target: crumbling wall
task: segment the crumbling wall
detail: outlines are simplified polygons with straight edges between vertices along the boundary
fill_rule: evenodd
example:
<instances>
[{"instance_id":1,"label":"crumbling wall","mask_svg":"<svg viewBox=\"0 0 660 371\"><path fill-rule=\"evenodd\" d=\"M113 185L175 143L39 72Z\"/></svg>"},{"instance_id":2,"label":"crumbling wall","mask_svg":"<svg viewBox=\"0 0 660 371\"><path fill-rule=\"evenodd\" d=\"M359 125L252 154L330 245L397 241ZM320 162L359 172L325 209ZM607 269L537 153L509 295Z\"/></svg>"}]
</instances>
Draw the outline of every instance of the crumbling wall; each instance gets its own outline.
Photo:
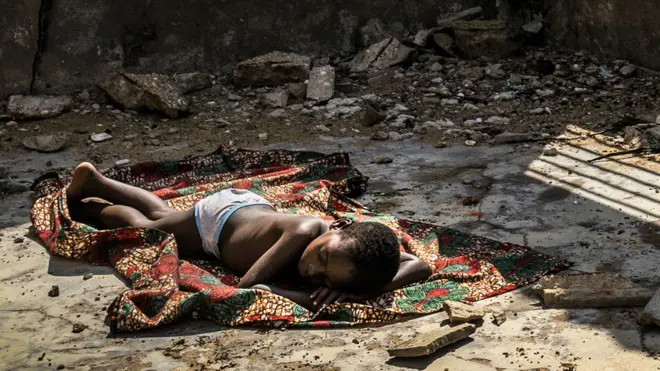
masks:
<instances>
[{"instance_id":1,"label":"crumbling wall","mask_svg":"<svg viewBox=\"0 0 660 371\"><path fill-rule=\"evenodd\" d=\"M622 59L626 59L645 67L660 70L660 30L656 23L660 16L660 4L655 0L545 0L547 9L546 20L550 37L555 43L576 49L581 49L597 53L602 53Z\"/></svg>"},{"instance_id":2,"label":"crumbling wall","mask_svg":"<svg viewBox=\"0 0 660 371\"><path fill-rule=\"evenodd\" d=\"M32 88L35 93L62 93L89 86L100 78L110 62L118 63L128 70L170 73L198 70L218 71L227 63L276 50L289 51L324 56L352 53L357 46L356 39L359 28L370 18L380 18L394 34L399 34L434 25L438 15L496 1L491 0L275 0L226 1L198 0L179 1L161 0L128 1L78 0L57 1L50 0L0 0L0 41L0 100L13 93L26 93Z\"/></svg>"}]
</instances>

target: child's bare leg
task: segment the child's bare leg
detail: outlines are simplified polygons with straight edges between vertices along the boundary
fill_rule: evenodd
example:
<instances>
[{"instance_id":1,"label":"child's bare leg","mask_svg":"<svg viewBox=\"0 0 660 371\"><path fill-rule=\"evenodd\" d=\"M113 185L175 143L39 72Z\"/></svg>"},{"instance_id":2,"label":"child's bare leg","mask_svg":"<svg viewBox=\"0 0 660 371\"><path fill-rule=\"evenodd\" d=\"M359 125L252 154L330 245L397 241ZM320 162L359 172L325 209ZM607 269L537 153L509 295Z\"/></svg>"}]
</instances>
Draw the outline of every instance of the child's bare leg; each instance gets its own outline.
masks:
<instances>
[{"instance_id":1,"label":"child's bare leg","mask_svg":"<svg viewBox=\"0 0 660 371\"><path fill-rule=\"evenodd\" d=\"M135 209L151 220L156 220L175 212L160 198L148 191L116 181L107 178L100 174L92 164L88 163L82 163L74 170L72 182L67 191L67 197L70 202L74 203L83 199L91 197L97 197L108 201L114 204L126 206Z\"/></svg>"},{"instance_id":2,"label":"child's bare leg","mask_svg":"<svg viewBox=\"0 0 660 371\"><path fill-rule=\"evenodd\" d=\"M110 229L129 227L134 227L156 229L173 234L179 248L179 254L181 258L209 258L203 251L201 238L198 231L193 210L179 211L173 211L167 215L157 220L150 220L146 216L136 209L128 206L120 205L112 205L90 202L82 204L86 215L89 215L90 219L99 221L100 226Z\"/></svg>"}]
</instances>

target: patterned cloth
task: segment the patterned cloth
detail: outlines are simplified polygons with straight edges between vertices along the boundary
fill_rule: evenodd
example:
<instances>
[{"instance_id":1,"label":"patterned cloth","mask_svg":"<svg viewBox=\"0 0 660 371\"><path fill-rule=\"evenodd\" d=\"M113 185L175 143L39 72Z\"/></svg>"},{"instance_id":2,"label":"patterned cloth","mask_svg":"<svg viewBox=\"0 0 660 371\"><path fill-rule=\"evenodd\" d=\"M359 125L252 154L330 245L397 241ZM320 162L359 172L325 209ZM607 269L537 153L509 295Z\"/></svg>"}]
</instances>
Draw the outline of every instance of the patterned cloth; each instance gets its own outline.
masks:
<instances>
[{"instance_id":1,"label":"patterned cloth","mask_svg":"<svg viewBox=\"0 0 660 371\"><path fill-rule=\"evenodd\" d=\"M247 324L276 327L326 327L381 323L400 319L406 315L432 313L440 310L445 300L475 301L512 290L535 281L545 274L566 268L568 264L517 245L495 241L436 226L369 211L359 203L349 198L366 190L367 178L349 164L348 155L341 153L328 155L312 152L258 151L221 148L212 154L179 161L150 162L122 168L112 168L103 173L107 177L152 191L176 210L188 209L203 198L220 190L230 188L248 189L264 197L282 212L317 216L327 220L346 216L355 221L377 221L389 225L398 236L402 250L420 257L432 267L433 275L428 281L388 293L363 304L333 304L320 313L313 313L293 302L269 292L235 288L240 279L214 261L185 261L178 258L177 246L173 237L161 231L136 228L100 230L72 220L68 211L65 191L70 176L51 173L38 178L33 187L36 198L31 214L31 220L40 238L53 254L73 259L88 258L93 262L110 264L127 279L131 287L118 296L109 310L112 331L127 332L153 328L191 317L211 320L220 324L233 326Z\"/></svg>"}]
</instances>

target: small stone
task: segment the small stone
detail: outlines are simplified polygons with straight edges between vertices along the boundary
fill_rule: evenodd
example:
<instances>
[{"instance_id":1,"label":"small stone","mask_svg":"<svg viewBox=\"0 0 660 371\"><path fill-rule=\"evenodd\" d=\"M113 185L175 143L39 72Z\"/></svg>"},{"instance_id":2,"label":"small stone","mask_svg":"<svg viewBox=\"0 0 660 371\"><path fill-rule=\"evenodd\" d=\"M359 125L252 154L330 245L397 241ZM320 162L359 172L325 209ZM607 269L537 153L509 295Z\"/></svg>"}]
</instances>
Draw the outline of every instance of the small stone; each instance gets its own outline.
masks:
<instances>
[{"instance_id":1,"label":"small stone","mask_svg":"<svg viewBox=\"0 0 660 371\"><path fill-rule=\"evenodd\" d=\"M120 159L122 160L117 160L115 163L116 166L122 166L126 165L130 163L130 160L128 159Z\"/></svg>"},{"instance_id":2,"label":"small stone","mask_svg":"<svg viewBox=\"0 0 660 371\"><path fill-rule=\"evenodd\" d=\"M53 285L48 293L48 296L51 297L58 297L60 294L59 286L57 285Z\"/></svg>"},{"instance_id":3,"label":"small stone","mask_svg":"<svg viewBox=\"0 0 660 371\"><path fill-rule=\"evenodd\" d=\"M73 326L72 332L75 333L80 333L84 331L87 327L86 325L78 323L74 323Z\"/></svg>"},{"instance_id":4,"label":"small stone","mask_svg":"<svg viewBox=\"0 0 660 371\"><path fill-rule=\"evenodd\" d=\"M286 113L286 111L285 110L280 108L281 109L276 109L272 111L272 112L268 114L269 117L278 118L279 118L283 117Z\"/></svg>"},{"instance_id":5,"label":"small stone","mask_svg":"<svg viewBox=\"0 0 660 371\"><path fill-rule=\"evenodd\" d=\"M462 178L462 183L468 185L473 183L474 181L471 176L467 175Z\"/></svg>"},{"instance_id":6,"label":"small stone","mask_svg":"<svg viewBox=\"0 0 660 371\"><path fill-rule=\"evenodd\" d=\"M434 72L438 72L442 71L443 67L439 62L435 62L435 63L431 65L430 70L430 71Z\"/></svg>"},{"instance_id":7,"label":"small stone","mask_svg":"<svg viewBox=\"0 0 660 371\"><path fill-rule=\"evenodd\" d=\"M466 140L464 143L465 146L472 147L476 146L477 142L473 140Z\"/></svg>"},{"instance_id":8,"label":"small stone","mask_svg":"<svg viewBox=\"0 0 660 371\"><path fill-rule=\"evenodd\" d=\"M446 99L442 99L440 103L444 106L449 105L458 105L459 103L460 102L456 99L450 99L444 98Z\"/></svg>"},{"instance_id":9,"label":"small stone","mask_svg":"<svg viewBox=\"0 0 660 371\"><path fill-rule=\"evenodd\" d=\"M479 111L480 109L479 107L475 105L470 103L466 103L463 107L463 110Z\"/></svg>"},{"instance_id":10,"label":"small stone","mask_svg":"<svg viewBox=\"0 0 660 371\"><path fill-rule=\"evenodd\" d=\"M587 78L585 82L588 86L593 87L594 87L599 84L599 80L595 77L593 76L591 76Z\"/></svg>"},{"instance_id":11,"label":"small stone","mask_svg":"<svg viewBox=\"0 0 660 371\"><path fill-rule=\"evenodd\" d=\"M648 325L655 324L656 326L660 326L660 290L658 290L650 301L646 306L641 316L640 321L643 325Z\"/></svg>"},{"instance_id":12,"label":"small stone","mask_svg":"<svg viewBox=\"0 0 660 371\"><path fill-rule=\"evenodd\" d=\"M543 151L543 155L546 156L551 157L558 156L559 152L556 148L552 147L550 148L545 148Z\"/></svg>"},{"instance_id":13,"label":"small stone","mask_svg":"<svg viewBox=\"0 0 660 371\"><path fill-rule=\"evenodd\" d=\"M360 27L360 41L363 46L367 46L375 44L380 42L391 37L386 27L381 20L376 18L372 18L367 21L364 26Z\"/></svg>"},{"instance_id":14,"label":"small stone","mask_svg":"<svg viewBox=\"0 0 660 371\"><path fill-rule=\"evenodd\" d=\"M636 66L632 64L628 64L620 68L619 73L624 77L630 77L636 74Z\"/></svg>"},{"instance_id":15,"label":"small stone","mask_svg":"<svg viewBox=\"0 0 660 371\"><path fill-rule=\"evenodd\" d=\"M64 148L69 144L70 140L70 134L65 132L60 132L55 134L38 136L28 137L23 140L23 144L26 148L37 151L42 152L55 152L60 150Z\"/></svg>"},{"instance_id":16,"label":"small stone","mask_svg":"<svg viewBox=\"0 0 660 371\"><path fill-rule=\"evenodd\" d=\"M258 136L259 140L264 141L266 141L268 138L268 134L266 133L262 133L258 134Z\"/></svg>"},{"instance_id":17,"label":"small stone","mask_svg":"<svg viewBox=\"0 0 660 371\"><path fill-rule=\"evenodd\" d=\"M239 95L233 93L229 93L227 97L228 100L232 102L237 102L242 100L244 98ZM214 101L213 101L206 103L209 105L213 105L211 106L218 104Z\"/></svg>"},{"instance_id":18,"label":"small stone","mask_svg":"<svg viewBox=\"0 0 660 371\"><path fill-rule=\"evenodd\" d=\"M461 79L464 79L474 81L472 82L481 80L484 76L484 69L481 67L468 67L464 68L456 70L456 76Z\"/></svg>"},{"instance_id":19,"label":"small stone","mask_svg":"<svg viewBox=\"0 0 660 371\"><path fill-rule=\"evenodd\" d=\"M383 70L389 68L407 61L412 54L413 49L404 45L398 40L394 38L389 38L370 46L355 56L351 63L351 72L364 72L371 68L378 70Z\"/></svg>"},{"instance_id":20,"label":"small stone","mask_svg":"<svg viewBox=\"0 0 660 371\"><path fill-rule=\"evenodd\" d=\"M93 273L89 273L83 276L83 280L85 280L85 281L90 279L93 278Z\"/></svg>"},{"instance_id":21,"label":"small stone","mask_svg":"<svg viewBox=\"0 0 660 371\"><path fill-rule=\"evenodd\" d=\"M24 238L22 237L18 237L14 239L14 243L17 244L23 243L24 242Z\"/></svg>"},{"instance_id":22,"label":"small stone","mask_svg":"<svg viewBox=\"0 0 660 371\"><path fill-rule=\"evenodd\" d=\"M467 323L452 327L440 327L434 330L418 335L413 339L396 345L392 348L388 350L389 355L393 357L420 357L430 355L439 349L464 339L473 334L476 330L476 326L472 324Z\"/></svg>"},{"instance_id":23,"label":"small stone","mask_svg":"<svg viewBox=\"0 0 660 371\"><path fill-rule=\"evenodd\" d=\"M441 51L450 56L454 55L453 49L455 42L453 37L443 32L433 34L433 40L435 44Z\"/></svg>"},{"instance_id":24,"label":"small stone","mask_svg":"<svg viewBox=\"0 0 660 371\"><path fill-rule=\"evenodd\" d=\"M85 101L87 101L91 99L90 94L88 90L83 90L78 96L80 100Z\"/></svg>"},{"instance_id":25,"label":"small stone","mask_svg":"<svg viewBox=\"0 0 660 371\"><path fill-rule=\"evenodd\" d=\"M57 366L57 370L60 370L65 369L66 366L64 364L60 364Z\"/></svg>"},{"instance_id":26,"label":"small stone","mask_svg":"<svg viewBox=\"0 0 660 371\"><path fill-rule=\"evenodd\" d=\"M502 64L495 64L487 66L485 70L486 76L492 79L496 79L496 80L505 78L506 74L502 68Z\"/></svg>"},{"instance_id":27,"label":"small stone","mask_svg":"<svg viewBox=\"0 0 660 371\"><path fill-rule=\"evenodd\" d=\"M330 131L330 130L327 126L323 125L316 125L315 127L317 131L323 132L325 133L329 133Z\"/></svg>"},{"instance_id":28,"label":"small stone","mask_svg":"<svg viewBox=\"0 0 660 371\"><path fill-rule=\"evenodd\" d=\"M389 157L378 157L375 161L376 164L389 164L393 162L393 159Z\"/></svg>"},{"instance_id":29,"label":"small stone","mask_svg":"<svg viewBox=\"0 0 660 371\"><path fill-rule=\"evenodd\" d=\"M491 312L493 319L493 321L492 321L495 325L499 327L500 326L505 322L506 322L507 318L506 312L500 309L495 309Z\"/></svg>"},{"instance_id":30,"label":"small stone","mask_svg":"<svg viewBox=\"0 0 660 371\"><path fill-rule=\"evenodd\" d=\"M363 121L364 125L369 127L374 126L385 120L386 115L379 112L372 106L366 103L363 117Z\"/></svg>"},{"instance_id":31,"label":"small stone","mask_svg":"<svg viewBox=\"0 0 660 371\"><path fill-rule=\"evenodd\" d=\"M101 109L99 108L101 108L99 104L95 103L93 105L92 103L92 108L97 111Z\"/></svg>"},{"instance_id":32,"label":"small stone","mask_svg":"<svg viewBox=\"0 0 660 371\"><path fill-rule=\"evenodd\" d=\"M313 68L310 74L307 90L307 98L319 102L324 102L329 100L334 96L335 82L335 71L333 67L329 66L319 67Z\"/></svg>"},{"instance_id":33,"label":"small stone","mask_svg":"<svg viewBox=\"0 0 660 371\"><path fill-rule=\"evenodd\" d=\"M450 323L464 323L479 320L483 318L488 312L487 310L480 308L475 307L471 305L460 302L454 301L445 301L442 306L449 316Z\"/></svg>"},{"instance_id":34,"label":"small stone","mask_svg":"<svg viewBox=\"0 0 660 371\"><path fill-rule=\"evenodd\" d=\"M190 73L186 73L175 75L173 78L174 81L179 90L183 93L189 93L205 89L213 86L212 78L210 74L198 72L192 72Z\"/></svg>"},{"instance_id":35,"label":"small stone","mask_svg":"<svg viewBox=\"0 0 660 371\"><path fill-rule=\"evenodd\" d=\"M503 92L494 95L493 98L496 101L510 101L516 99L516 94L512 92Z\"/></svg>"},{"instance_id":36,"label":"small stone","mask_svg":"<svg viewBox=\"0 0 660 371\"><path fill-rule=\"evenodd\" d=\"M436 148L442 149L440 148L446 148L448 146L448 142L446 141L439 141L433 146Z\"/></svg>"},{"instance_id":37,"label":"small stone","mask_svg":"<svg viewBox=\"0 0 660 371\"><path fill-rule=\"evenodd\" d=\"M589 75L595 75L599 70L598 66L594 65L590 65L585 68L584 72Z\"/></svg>"},{"instance_id":38,"label":"small stone","mask_svg":"<svg viewBox=\"0 0 660 371\"><path fill-rule=\"evenodd\" d=\"M90 138L93 142L98 143L110 140L111 138L112 140L112 135L109 134L104 132L105 133L92 134L90 137Z\"/></svg>"},{"instance_id":39,"label":"small stone","mask_svg":"<svg viewBox=\"0 0 660 371\"><path fill-rule=\"evenodd\" d=\"M284 108L287 106L289 93L286 91L279 91L277 92L269 93L262 95L260 99L261 103L269 107L276 108Z\"/></svg>"},{"instance_id":40,"label":"small stone","mask_svg":"<svg viewBox=\"0 0 660 371\"><path fill-rule=\"evenodd\" d=\"M17 126L19 124L15 121L10 121L6 123L6 126L9 127Z\"/></svg>"},{"instance_id":41,"label":"small stone","mask_svg":"<svg viewBox=\"0 0 660 371\"><path fill-rule=\"evenodd\" d=\"M555 94L554 90L548 89L538 89L537 91L536 89L536 94L541 97L547 97L551 96Z\"/></svg>"},{"instance_id":42,"label":"small stone","mask_svg":"<svg viewBox=\"0 0 660 371\"><path fill-rule=\"evenodd\" d=\"M73 105L73 100L67 96L32 96L14 95L9 97L7 108L7 112L12 118L27 119L40 119L58 116L60 114L71 109Z\"/></svg>"},{"instance_id":43,"label":"small stone","mask_svg":"<svg viewBox=\"0 0 660 371\"><path fill-rule=\"evenodd\" d=\"M505 117L496 116L492 116L485 120L486 125L487 124L496 125L506 125L510 124L510 119Z\"/></svg>"},{"instance_id":44,"label":"small stone","mask_svg":"<svg viewBox=\"0 0 660 371\"><path fill-rule=\"evenodd\" d=\"M546 109L541 107L539 108L533 109L529 111L531 113L529 114L534 114L538 115L542 114L546 112Z\"/></svg>"},{"instance_id":45,"label":"small stone","mask_svg":"<svg viewBox=\"0 0 660 371\"><path fill-rule=\"evenodd\" d=\"M509 83L513 85L518 85L522 84L522 76L518 74L511 74L509 78Z\"/></svg>"},{"instance_id":46,"label":"small stone","mask_svg":"<svg viewBox=\"0 0 660 371\"><path fill-rule=\"evenodd\" d=\"M543 29L543 22L539 18L528 23L523 26L522 27L525 32L536 35L537 34Z\"/></svg>"},{"instance_id":47,"label":"small stone","mask_svg":"<svg viewBox=\"0 0 660 371\"><path fill-rule=\"evenodd\" d=\"M287 83L287 88L290 94L298 100L303 100L306 98L307 94L307 84L303 83Z\"/></svg>"},{"instance_id":48,"label":"small stone","mask_svg":"<svg viewBox=\"0 0 660 371\"><path fill-rule=\"evenodd\" d=\"M376 131L378 132L373 133L371 137L372 140L381 141L388 140L389 138L389 134L386 132L380 131Z\"/></svg>"}]
</instances>

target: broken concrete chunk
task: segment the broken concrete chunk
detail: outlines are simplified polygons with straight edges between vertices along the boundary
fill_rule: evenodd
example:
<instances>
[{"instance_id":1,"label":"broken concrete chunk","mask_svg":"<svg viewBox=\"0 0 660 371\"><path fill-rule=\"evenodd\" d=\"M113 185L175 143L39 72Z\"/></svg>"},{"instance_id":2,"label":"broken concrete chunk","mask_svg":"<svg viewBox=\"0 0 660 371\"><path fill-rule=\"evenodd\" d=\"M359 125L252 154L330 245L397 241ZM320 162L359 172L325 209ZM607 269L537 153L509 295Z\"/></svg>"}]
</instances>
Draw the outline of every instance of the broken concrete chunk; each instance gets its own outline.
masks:
<instances>
[{"instance_id":1,"label":"broken concrete chunk","mask_svg":"<svg viewBox=\"0 0 660 371\"><path fill-rule=\"evenodd\" d=\"M388 38L376 44L371 45L356 56L351 63L351 70L354 72L363 72L371 68L379 70L388 68L404 62L409 58L413 51L413 49L405 46L398 40L394 38Z\"/></svg>"},{"instance_id":2,"label":"broken concrete chunk","mask_svg":"<svg viewBox=\"0 0 660 371\"><path fill-rule=\"evenodd\" d=\"M213 84L212 79L210 74L203 73L199 72L194 72L190 73L187 73L175 75L173 78L179 90L183 93L189 93L205 89L211 87Z\"/></svg>"},{"instance_id":3,"label":"broken concrete chunk","mask_svg":"<svg viewBox=\"0 0 660 371\"><path fill-rule=\"evenodd\" d=\"M450 56L454 56L453 49L455 43L453 37L445 33L433 33L433 39L436 46L444 53Z\"/></svg>"},{"instance_id":4,"label":"broken concrete chunk","mask_svg":"<svg viewBox=\"0 0 660 371\"><path fill-rule=\"evenodd\" d=\"M379 42L392 36L390 34L387 30L386 27L380 19L371 18L364 26L360 28L360 35L361 39L360 41L362 46L368 46Z\"/></svg>"},{"instance_id":5,"label":"broken concrete chunk","mask_svg":"<svg viewBox=\"0 0 660 371\"><path fill-rule=\"evenodd\" d=\"M68 96L32 96L14 95L9 98L7 106L7 111L10 116L17 119L40 119L54 117L70 109L73 104L73 100Z\"/></svg>"},{"instance_id":6,"label":"broken concrete chunk","mask_svg":"<svg viewBox=\"0 0 660 371\"><path fill-rule=\"evenodd\" d=\"M165 75L155 74L134 74L119 72L107 75L107 76L100 86L112 99L124 109L137 110L145 109L160 113L171 118L177 118L188 109L189 102L180 92L171 78Z\"/></svg>"},{"instance_id":7,"label":"broken concrete chunk","mask_svg":"<svg viewBox=\"0 0 660 371\"><path fill-rule=\"evenodd\" d=\"M288 95L289 95L288 91L279 91L277 92L263 94L260 98L261 103L266 106L274 108L285 108L288 103Z\"/></svg>"},{"instance_id":8,"label":"broken concrete chunk","mask_svg":"<svg viewBox=\"0 0 660 371\"><path fill-rule=\"evenodd\" d=\"M60 150L64 148L69 144L70 138L70 134L65 132L61 132L53 134L28 137L23 140L23 145L28 149L37 151L42 152L55 152Z\"/></svg>"},{"instance_id":9,"label":"broken concrete chunk","mask_svg":"<svg viewBox=\"0 0 660 371\"><path fill-rule=\"evenodd\" d=\"M646 326L656 324L654 325L660 326L660 290L658 290L653 297L648 303L645 308L641 316L640 323Z\"/></svg>"},{"instance_id":10,"label":"broken concrete chunk","mask_svg":"<svg viewBox=\"0 0 660 371\"><path fill-rule=\"evenodd\" d=\"M534 290L540 295L546 305L555 308L593 308L616 307L635 307L647 305L653 296L653 292L636 284L620 275L610 274L594 274L588 275L553 276L543 278L534 286Z\"/></svg>"},{"instance_id":11,"label":"broken concrete chunk","mask_svg":"<svg viewBox=\"0 0 660 371\"><path fill-rule=\"evenodd\" d=\"M233 79L234 83L240 86L248 86L252 85L257 86L282 85L291 82L303 82L309 77L311 61L309 57L292 53L286 53L277 51L253 58L239 63L234 70L233 75Z\"/></svg>"},{"instance_id":12,"label":"broken concrete chunk","mask_svg":"<svg viewBox=\"0 0 660 371\"><path fill-rule=\"evenodd\" d=\"M488 310L483 309L475 307L469 304L453 301L447 301L443 303L443 307L449 316L449 319L451 323L459 324L482 319L488 312ZM470 179L470 183L472 183L472 179Z\"/></svg>"},{"instance_id":13,"label":"broken concrete chunk","mask_svg":"<svg viewBox=\"0 0 660 371\"><path fill-rule=\"evenodd\" d=\"M437 23L439 26L444 27L451 25L452 22L459 20L472 20L480 17L482 13L482 7L474 7L459 12L448 15L445 15L437 18Z\"/></svg>"},{"instance_id":14,"label":"broken concrete chunk","mask_svg":"<svg viewBox=\"0 0 660 371\"><path fill-rule=\"evenodd\" d=\"M543 28L543 23L542 19L536 19L532 21L523 26L522 27L523 30L528 33L536 35L536 34L540 33Z\"/></svg>"},{"instance_id":15,"label":"broken concrete chunk","mask_svg":"<svg viewBox=\"0 0 660 371\"><path fill-rule=\"evenodd\" d=\"M313 68L310 74L307 90L307 98L319 102L324 102L329 100L334 96L335 82L335 71L333 67L329 66L319 67Z\"/></svg>"},{"instance_id":16,"label":"broken concrete chunk","mask_svg":"<svg viewBox=\"0 0 660 371\"><path fill-rule=\"evenodd\" d=\"M494 308L491 312L492 317L492 321L495 325L499 327L500 326L507 320L507 316L505 311L499 308L495 309Z\"/></svg>"},{"instance_id":17,"label":"broken concrete chunk","mask_svg":"<svg viewBox=\"0 0 660 371\"><path fill-rule=\"evenodd\" d=\"M522 47L522 43L504 21L496 20L476 20L474 21L457 21L452 23L456 45L463 55L473 58L483 57L487 57L495 59L508 57L516 53Z\"/></svg>"},{"instance_id":18,"label":"broken concrete chunk","mask_svg":"<svg viewBox=\"0 0 660 371\"><path fill-rule=\"evenodd\" d=\"M385 114L381 113L372 106L368 104L366 104L364 112L363 119L364 125L369 127L374 126L385 120L387 116Z\"/></svg>"},{"instance_id":19,"label":"broken concrete chunk","mask_svg":"<svg viewBox=\"0 0 660 371\"><path fill-rule=\"evenodd\" d=\"M289 83L288 85L287 83L287 88L290 94L291 95L298 100L303 100L306 98L307 94L307 84L303 83Z\"/></svg>"},{"instance_id":20,"label":"broken concrete chunk","mask_svg":"<svg viewBox=\"0 0 660 371\"><path fill-rule=\"evenodd\" d=\"M389 355L393 357L419 357L429 355L435 352L439 349L457 342L466 338L473 334L477 330L475 325L466 323L453 327L442 327L437 329L417 336L411 340L399 344L388 350Z\"/></svg>"},{"instance_id":21,"label":"broken concrete chunk","mask_svg":"<svg viewBox=\"0 0 660 371\"><path fill-rule=\"evenodd\" d=\"M437 30L438 29L425 29L418 31L413 40L413 43L418 46L423 48L427 46L429 42L429 41L433 35Z\"/></svg>"},{"instance_id":22,"label":"broken concrete chunk","mask_svg":"<svg viewBox=\"0 0 660 371\"><path fill-rule=\"evenodd\" d=\"M624 77L629 77L633 76L636 72L636 66L632 64L628 64L620 68L619 73Z\"/></svg>"}]
</instances>

